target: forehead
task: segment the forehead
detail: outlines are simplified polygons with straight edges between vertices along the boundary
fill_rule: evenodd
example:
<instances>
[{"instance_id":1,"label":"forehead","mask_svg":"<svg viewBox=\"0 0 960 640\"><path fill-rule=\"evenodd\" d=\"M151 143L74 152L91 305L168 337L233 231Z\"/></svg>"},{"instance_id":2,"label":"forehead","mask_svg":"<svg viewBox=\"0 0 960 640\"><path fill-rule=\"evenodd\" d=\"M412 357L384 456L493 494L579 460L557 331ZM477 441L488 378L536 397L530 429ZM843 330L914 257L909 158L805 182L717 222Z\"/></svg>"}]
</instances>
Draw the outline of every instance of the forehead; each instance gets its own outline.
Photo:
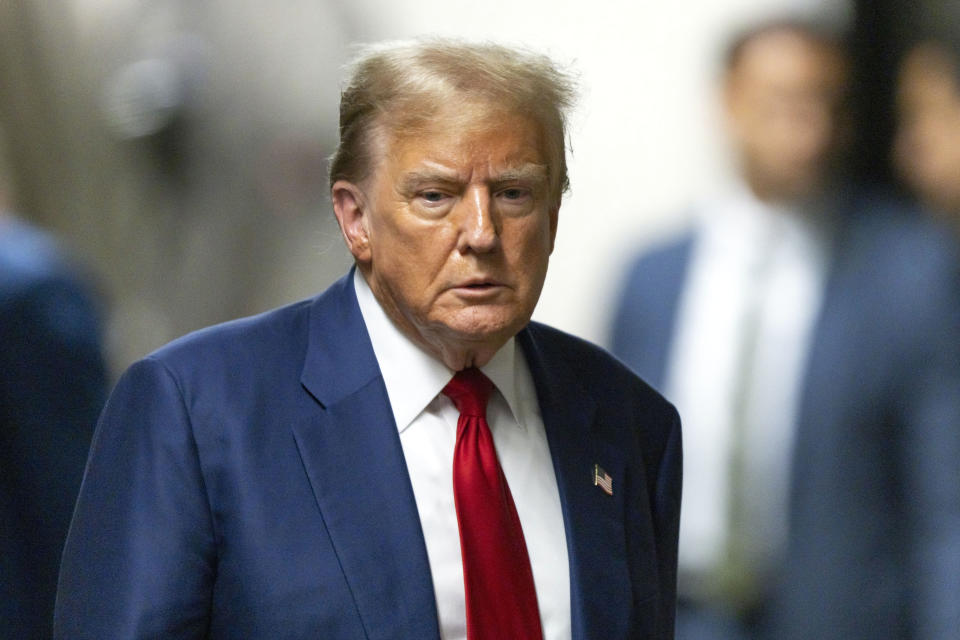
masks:
<instances>
[{"instance_id":1,"label":"forehead","mask_svg":"<svg viewBox=\"0 0 960 640\"><path fill-rule=\"evenodd\" d=\"M472 166L478 163L506 168L531 164L546 164L541 129L533 118L512 110L485 103L461 102L439 106L414 115L410 118L398 118L392 127L386 125L381 132L379 146L383 160L398 168L420 164L436 164L455 168Z\"/></svg>"},{"instance_id":2,"label":"forehead","mask_svg":"<svg viewBox=\"0 0 960 640\"><path fill-rule=\"evenodd\" d=\"M731 75L735 81L750 86L764 84L802 83L816 85L838 85L844 81L846 73L846 60L841 50L828 42L818 40L805 34L786 29L773 31L756 36L744 45L739 61L731 70Z\"/></svg>"}]
</instances>

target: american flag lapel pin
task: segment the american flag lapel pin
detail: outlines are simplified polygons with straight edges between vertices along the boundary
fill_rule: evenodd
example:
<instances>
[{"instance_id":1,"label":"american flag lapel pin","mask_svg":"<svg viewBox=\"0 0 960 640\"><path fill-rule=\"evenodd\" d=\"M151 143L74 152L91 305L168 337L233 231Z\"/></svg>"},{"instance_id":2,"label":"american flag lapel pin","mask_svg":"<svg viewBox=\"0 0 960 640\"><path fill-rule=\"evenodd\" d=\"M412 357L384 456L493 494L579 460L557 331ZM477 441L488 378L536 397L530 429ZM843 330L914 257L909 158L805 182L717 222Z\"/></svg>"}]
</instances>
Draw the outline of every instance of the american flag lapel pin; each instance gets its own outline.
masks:
<instances>
[{"instance_id":1,"label":"american flag lapel pin","mask_svg":"<svg viewBox=\"0 0 960 640\"><path fill-rule=\"evenodd\" d=\"M595 464L593 470L593 485L599 487L608 495L613 495L612 478L599 464Z\"/></svg>"}]
</instances>

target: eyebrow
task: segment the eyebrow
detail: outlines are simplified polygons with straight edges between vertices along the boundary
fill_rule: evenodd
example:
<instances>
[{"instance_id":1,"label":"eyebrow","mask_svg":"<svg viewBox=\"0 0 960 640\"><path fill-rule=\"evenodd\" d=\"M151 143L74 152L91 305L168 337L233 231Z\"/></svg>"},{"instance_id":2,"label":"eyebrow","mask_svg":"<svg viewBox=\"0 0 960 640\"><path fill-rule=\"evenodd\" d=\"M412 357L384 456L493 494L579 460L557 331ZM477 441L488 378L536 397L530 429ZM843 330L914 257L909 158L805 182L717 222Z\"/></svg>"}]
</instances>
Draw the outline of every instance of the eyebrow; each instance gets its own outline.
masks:
<instances>
[{"instance_id":1,"label":"eyebrow","mask_svg":"<svg viewBox=\"0 0 960 640\"><path fill-rule=\"evenodd\" d=\"M419 186L425 183L435 183L456 184L462 181L455 170L446 170L439 167L407 172L403 177L400 187L405 191L414 191ZM489 182L496 185L513 182L541 182L547 179L547 169L546 165L530 163L507 169L493 176Z\"/></svg>"},{"instance_id":2,"label":"eyebrow","mask_svg":"<svg viewBox=\"0 0 960 640\"><path fill-rule=\"evenodd\" d=\"M494 183L519 182L535 182L545 180L547 176L547 165L527 163L518 167L511 168L496 175L493 180Z\"/></svg>"},{"instance_id":3,"label":"eyebrow","mask_svg":"<svg viewBox=\"0 0 960 640\"><path fill-rule=\"evenodd\" d=\"M414 191L421 185L427 183L435 183L454 184L459 182L457 173L453 171L446 172L438 170L431 169L429 170L417 170L405 173L401 183L401 188L405 191Z\"/></svg>"}]
</instances>

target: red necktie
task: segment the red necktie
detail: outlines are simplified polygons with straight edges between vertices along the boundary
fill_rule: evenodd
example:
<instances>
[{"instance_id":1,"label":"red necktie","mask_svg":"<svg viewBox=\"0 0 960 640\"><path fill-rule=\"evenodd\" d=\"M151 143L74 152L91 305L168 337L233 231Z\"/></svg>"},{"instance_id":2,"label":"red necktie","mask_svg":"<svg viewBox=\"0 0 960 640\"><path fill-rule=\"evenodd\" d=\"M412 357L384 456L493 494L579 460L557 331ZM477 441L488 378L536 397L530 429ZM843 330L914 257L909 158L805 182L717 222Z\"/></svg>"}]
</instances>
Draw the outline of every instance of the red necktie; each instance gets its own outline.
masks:
<instances>
[{"instance_id":1,"label":"red necktie","mask_svg":"<svg viewBox=\"0 0 960 640\"><path fill-rule=\"evenodd\" d=\"M487 403L494 384L478 369L471 368L459 371L443 390L460 412L453 464L453 486L460 536L466 600L467 640L542 640L542 634L532 572L520 521L507 483L498 461L491 433L485 417Z\"/></svg>"}]
</instances>

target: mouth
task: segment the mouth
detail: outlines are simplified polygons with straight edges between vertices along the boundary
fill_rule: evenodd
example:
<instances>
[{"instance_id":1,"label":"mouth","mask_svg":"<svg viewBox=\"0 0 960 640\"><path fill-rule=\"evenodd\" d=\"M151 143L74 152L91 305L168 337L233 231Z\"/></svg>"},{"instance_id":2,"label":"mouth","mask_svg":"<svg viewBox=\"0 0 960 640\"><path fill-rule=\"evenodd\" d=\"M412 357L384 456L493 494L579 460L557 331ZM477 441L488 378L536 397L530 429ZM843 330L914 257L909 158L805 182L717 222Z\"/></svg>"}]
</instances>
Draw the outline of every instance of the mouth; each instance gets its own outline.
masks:
<instances>
[{"instance_id":1,"label":"mouth","mask_svg":"<svg viewBox=\"0 0 960 640\"><path fill-rule=\"evenodd\" d=\"M455 285L458 287L465 288L500 286L503 284L494 278L484 277L477 277L464 280Z\"/></svg>"},{"instance_id":2,"label":"mouth","mask_svg":"<svg viewBox=\"0 0 960 640\"><path fill-rule=\"evenodd\" d=\"M489 293L500 289L504 286L501 282L491 279L478 278L467 280L456 284L451 288L462 295L473 295Z\"/></svg>"}]
</instances>

